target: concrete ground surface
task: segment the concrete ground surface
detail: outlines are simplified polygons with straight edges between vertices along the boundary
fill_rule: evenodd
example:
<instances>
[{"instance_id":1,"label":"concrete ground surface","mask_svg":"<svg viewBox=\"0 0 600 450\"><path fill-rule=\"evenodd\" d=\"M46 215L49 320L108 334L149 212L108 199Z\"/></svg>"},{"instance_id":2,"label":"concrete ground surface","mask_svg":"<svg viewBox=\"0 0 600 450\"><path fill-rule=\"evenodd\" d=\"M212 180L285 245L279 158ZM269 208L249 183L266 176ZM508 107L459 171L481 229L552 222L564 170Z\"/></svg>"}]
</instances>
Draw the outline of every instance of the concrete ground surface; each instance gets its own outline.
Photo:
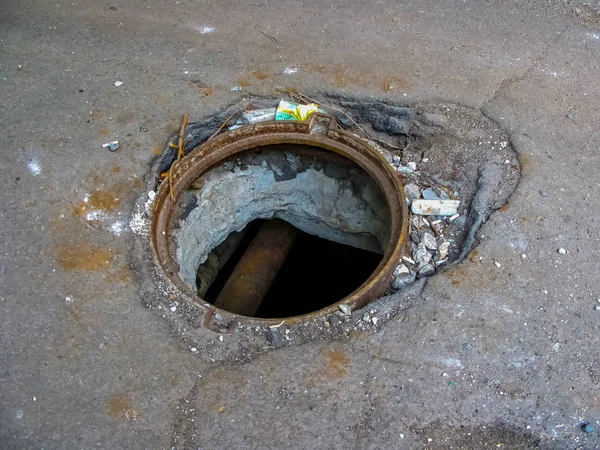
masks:
<instances>
[{"instance_id":1,"label":"concrete ground surface","mask_svg":"<svg viewBox=\"0 0 600 450\"><path fill-rule=\"evenodd\" d=\"M599 254L600 84L600 3L546 1L388 1L352 2L92 0L77 1L5 0L0 3L0 110L2 186L0 193L0 449L135 449L292 448L297 449L596 448L600 447L600 315ZM194 121L238 99L243 92L271 95L276 87L292 87L304 93L330 92L416 105L444 101L476 108L507 131L522 164L522 178L508 205L495 213L479 232L480 246L458 266L429 280L415 305L374 333L353 334L349 340L312 343L270 351L245 364L222 366L201 361L171 330L159 314L144 307L129 259L133 236L126 226L135 200L145 189L144 175L167 135L177 130L184 112ZM116 138L122 146L111 153L100 145ZM90 202L96 206L95 218L86 217Z\"/></svg>"}]
</instances>

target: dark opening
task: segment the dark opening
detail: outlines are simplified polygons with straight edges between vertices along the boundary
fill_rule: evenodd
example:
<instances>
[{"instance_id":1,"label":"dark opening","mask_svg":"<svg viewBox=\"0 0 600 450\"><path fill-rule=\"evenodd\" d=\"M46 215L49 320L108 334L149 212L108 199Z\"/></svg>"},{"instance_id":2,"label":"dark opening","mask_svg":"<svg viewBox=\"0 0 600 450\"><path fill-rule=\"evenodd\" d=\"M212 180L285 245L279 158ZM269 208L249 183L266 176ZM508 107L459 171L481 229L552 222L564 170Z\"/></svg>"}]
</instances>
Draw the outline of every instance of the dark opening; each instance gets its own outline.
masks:
<instances>
[{"instance_id":1,"label":"dark opening","mask_svg":"<svg viewBox=\"0 0 600 450\"><path fill-rule=\"evenodd\" d=\"M261 304L255 316L261 318L276 318L300 315L319 310L336 302L350 294L364 283L374 271L382 259L383 255L341 244L299 231L286 259ZM213 304L217 297L260 227L263 221L258 220L249 224L244 238L230 258L220 271L203 298Z\"/></svg>"}]
</instances>

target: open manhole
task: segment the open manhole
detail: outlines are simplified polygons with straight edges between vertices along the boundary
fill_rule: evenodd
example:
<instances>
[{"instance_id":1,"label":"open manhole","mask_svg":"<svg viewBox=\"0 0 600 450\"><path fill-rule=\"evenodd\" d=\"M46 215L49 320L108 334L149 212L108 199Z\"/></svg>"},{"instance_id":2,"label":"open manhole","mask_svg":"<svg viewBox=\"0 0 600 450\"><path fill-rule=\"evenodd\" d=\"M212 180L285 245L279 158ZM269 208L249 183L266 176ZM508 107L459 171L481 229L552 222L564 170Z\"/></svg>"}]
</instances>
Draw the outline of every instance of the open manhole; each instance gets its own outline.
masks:
<instances>
[{"instance_id":1,"label":"open manhole","mask_svg":"<svg viewBox=\"0 0 600 450\"><path fill-rule=\"evenodd\" d=\"M376 330L395 315L418 303L427 279L462 261L479 242L478 232L493 211L506 204L520 177L520 166L511 142L499 126L476 110L457 105L439 104L410 107L378 101L322 96L319 104L328 114L314 113L307 121L272 121L238 126L245 112L277 106L278 99L257 97L245 100L191 124L168 138L161 157L153 163L147 192L139 199L129 225L137 236L132 258L144 303L167 319L193 352L204 355L209 361L245 361L266 349L321 339L344 338L357 331ZM440 200L454 205L456 215L434 213L415 206ZM184 156L175 162L180 134Z\"/></svg>"},{"instance_id":2,"label":"open manhole","mask_svg":"<svg viewBox=\"0 0 600 450\"><path fill-rule=\"evenodd\" d=\"M193 150L173 168L169 183L164 181L156 195L151 233L154 251L161 267L175 286L199 302L220 312L265 319L303 320L312 314L325 315L346 305L348 310L359 308L387 291L407 236L407 208L402 186L396 173L384 157L362 140L338 128L334 118L314 113L307 122L266 122L244 127L218 136Z\"/></svg>"}]
</instances>

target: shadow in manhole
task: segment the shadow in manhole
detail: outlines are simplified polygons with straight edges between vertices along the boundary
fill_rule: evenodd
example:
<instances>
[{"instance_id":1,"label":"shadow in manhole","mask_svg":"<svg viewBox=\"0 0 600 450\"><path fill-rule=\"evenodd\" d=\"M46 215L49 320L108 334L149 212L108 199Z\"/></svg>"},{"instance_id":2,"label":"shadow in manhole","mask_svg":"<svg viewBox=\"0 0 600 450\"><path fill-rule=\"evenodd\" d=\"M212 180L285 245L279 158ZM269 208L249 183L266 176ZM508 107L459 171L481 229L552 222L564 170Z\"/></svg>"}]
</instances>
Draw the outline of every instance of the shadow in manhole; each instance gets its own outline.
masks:
<instances>
[{"instance_id":1,"label":"shadow in manhole","mask_svg":"<svg viewBox=\"0 0 600 450\"><path fill-rule=\"evenodd\" d=\"M287 256L254 317L265 318L288 317L310 313L326 307L349 295L368 279L382 260L382 255L325 239L297 230L298 233ZM256 220L248 224L243 233L244 237L226 264L220 271L203 298L213 304L265 220Z\"/></svg>"}]
</instances>

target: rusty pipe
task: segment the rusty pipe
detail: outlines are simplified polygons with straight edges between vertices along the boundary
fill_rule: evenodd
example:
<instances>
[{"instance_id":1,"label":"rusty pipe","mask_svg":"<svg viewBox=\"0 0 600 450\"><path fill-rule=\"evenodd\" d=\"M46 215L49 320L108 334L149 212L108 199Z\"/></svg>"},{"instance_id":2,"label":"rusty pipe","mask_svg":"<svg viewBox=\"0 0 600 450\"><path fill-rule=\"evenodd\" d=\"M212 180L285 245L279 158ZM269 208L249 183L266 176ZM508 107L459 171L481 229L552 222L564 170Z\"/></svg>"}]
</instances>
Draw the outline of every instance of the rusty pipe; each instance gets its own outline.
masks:
<instances>
[{"instance_id":1,"label":"rusty pipe","mask_svg":"<svg viewBox=\"0 0 600 450\"><path fill-rule=\"evenodd\" d=\"M297 229L283 220L270 220L263 224L239 262L215 301L214 305L227 311L246 316L254 316L268 291L278 272L286 258L297 234Z\"/></svg>"}]
</instances>

